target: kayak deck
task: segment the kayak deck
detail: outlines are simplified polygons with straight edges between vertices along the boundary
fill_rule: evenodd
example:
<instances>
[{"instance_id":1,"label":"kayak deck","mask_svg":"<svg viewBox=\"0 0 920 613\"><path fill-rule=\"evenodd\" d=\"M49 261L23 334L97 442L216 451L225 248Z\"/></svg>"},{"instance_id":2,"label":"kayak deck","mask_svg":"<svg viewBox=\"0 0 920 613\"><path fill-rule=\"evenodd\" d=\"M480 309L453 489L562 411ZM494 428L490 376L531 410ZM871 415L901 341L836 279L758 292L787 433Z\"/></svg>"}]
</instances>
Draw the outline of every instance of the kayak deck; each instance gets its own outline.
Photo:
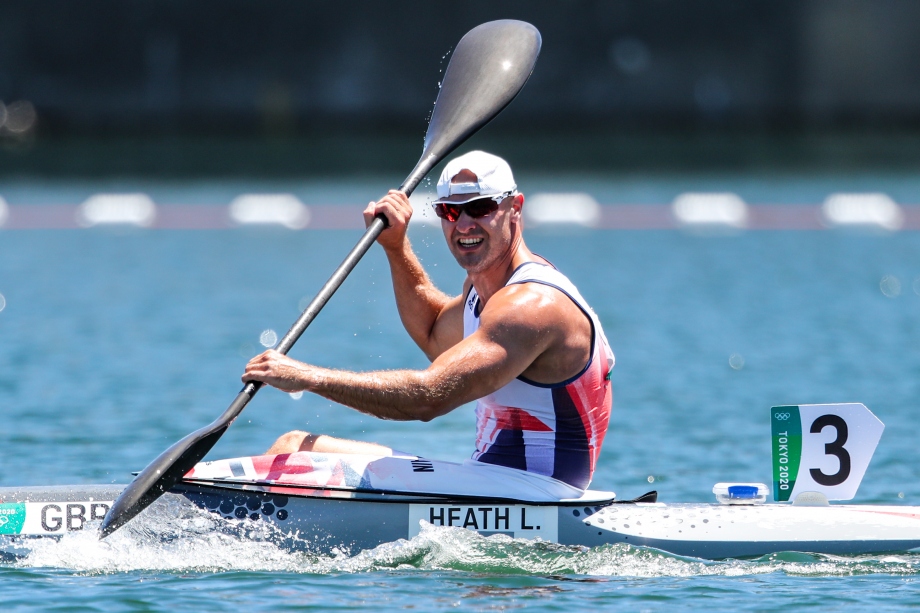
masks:
<instances>
[{"instance_id":1,"label":"kayak deck","mask_svg":"<svg viewBox=\"0 0 920 613\"><path fill-rule=\"evenodd\" d=\"M752 557L784 551L795 551L831 554L851 554L907 551L920 547L920 508L862 505L841 505L817 507L799 507L787 504L741 505L640 503L633 505L614 505L603 508L591 516L575 522L560 520L560 525L579 526L576 533L560 535L560 540L576 540L588 546L617 543L656 548L675 554L703 558L729 558Z\"/></svg>"}]
</instances>

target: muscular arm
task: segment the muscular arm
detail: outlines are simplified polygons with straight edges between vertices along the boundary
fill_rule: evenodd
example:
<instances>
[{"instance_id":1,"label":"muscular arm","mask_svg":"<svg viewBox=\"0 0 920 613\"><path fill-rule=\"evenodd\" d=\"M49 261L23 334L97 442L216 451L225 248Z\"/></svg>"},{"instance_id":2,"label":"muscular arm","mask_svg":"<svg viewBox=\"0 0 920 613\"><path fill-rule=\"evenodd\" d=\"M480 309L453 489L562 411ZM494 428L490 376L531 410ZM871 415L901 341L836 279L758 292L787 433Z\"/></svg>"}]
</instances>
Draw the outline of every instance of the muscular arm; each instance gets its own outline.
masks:
<instances>
[{"instance_id":1,"label":"muscular arm","mask_svg":"<svg viewBox=\"0 0 920 613\"><path fill-rule=\"evenodd\" d=\"M462 339L462 296L450 297L439 290L431 281L412 250L409 242L406 238L402 248L387 251L398 311L402 322L409 335L430 360L434 360L448 348L454 345Z\"/></svg>"},{"instance_id":2,"label":"muscular arm","mask_svg":"<svg viewBox=\"0 0 920 613\"><path fill-rule=\"evenodd\" d=\"M383 213L387 218L389 226L381 235L378 241L384 249L388 259L398 309L402 323L410 336L431 361L462 339L462 297L453 298L438 290L431 281L412 249L405 231L413 211L405 194L392 189L382 200L369 204L364 213L367 224L378 214Z\"/></svg>"},{"instance_id":3,"label":"muscular arm","mask_svg":"<svg viewBox=\"0 0 920 613\"><path fill-rule=\"evenodd\" d=\"M286 391L309 391L381 419L426 421L447 413L465 403L482 397L500 388L522 373L552 346L564 341L565 326L559 325L560 311L554 301L542 299L541 293L516 288L505 295L495 294L481 315L481 324L478 331L440 354L425 371L400 370L359 373L327 369L298 362L275 351L268 351L253 359L248 366L242 380L259 380Z\"/></svg>"}]
</instances>

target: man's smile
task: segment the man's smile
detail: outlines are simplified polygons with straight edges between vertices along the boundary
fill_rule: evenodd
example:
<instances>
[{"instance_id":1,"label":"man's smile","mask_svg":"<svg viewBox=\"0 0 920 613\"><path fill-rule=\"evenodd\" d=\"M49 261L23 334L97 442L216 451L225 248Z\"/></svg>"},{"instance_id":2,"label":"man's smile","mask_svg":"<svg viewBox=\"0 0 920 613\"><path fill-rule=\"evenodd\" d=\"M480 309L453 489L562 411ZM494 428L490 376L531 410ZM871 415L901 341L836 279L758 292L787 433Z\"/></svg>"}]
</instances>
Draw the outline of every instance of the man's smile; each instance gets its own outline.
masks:
<instances>
[{"instance_id":1,"label":"man's smile","mask_svg":"<svg viewBox=\"0 0 920 613\"><path fill-rule=\"evenodd\" d=\"M483 241L483 237L462 237L458 239L458 243L461 248L473 248L479 245Z\"/></svg>"}]
</instances>

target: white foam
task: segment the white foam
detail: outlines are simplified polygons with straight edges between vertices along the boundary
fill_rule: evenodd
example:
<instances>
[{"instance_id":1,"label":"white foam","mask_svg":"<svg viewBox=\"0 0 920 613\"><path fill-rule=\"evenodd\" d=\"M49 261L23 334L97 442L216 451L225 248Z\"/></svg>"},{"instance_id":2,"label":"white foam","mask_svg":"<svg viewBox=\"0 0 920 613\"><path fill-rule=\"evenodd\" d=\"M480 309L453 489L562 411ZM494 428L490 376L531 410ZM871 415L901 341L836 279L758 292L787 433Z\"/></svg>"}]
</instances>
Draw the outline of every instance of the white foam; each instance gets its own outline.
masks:
<instances>
[{"instance_id":1,"label":"white foam","mask_svg":"<svg viewBox=\"0 0 920 613\"><path fill-rule=\"evenodd\" d=\"M422 522L419 534L411 539L402 539L360 552L345 549L322 555L290 551L281 544L286 537L270 523L222 519L202 509L172 503L145 510L139 517L102 541L98 537L98 521L82 531L68 533L60 539L30 539L19 543L30 551L14 565L23 568L63 568L85 573L107 573L142 571L197 572L258 571L316 574L363 573L383 570L456 571L507 574L641 577L752 576L779 572L797 576L850 576L854 574L919 574L915 555L837 556L796 553L776 554L753 560L705 561L622 544L594 547L568 546L496 535L486 537L458 527L441 527ZM309 548L309 544L294 537L294 541Z\"/></svg>"},{"instance_id":2,"label":"white foam","mask_svg":"<svg viewBox=\"0 0 920 613\"><path fill-rule=\"evenodd\" d=\"M303 565L304 554L292 554L270 541L276 529L267 523L244 522L219 518L207 511L182 505L171 504L147 510L136 519L105 539L99 540L98 521L88 525L83 531L66 533L60 540L36 539L22 543L30 552L16 564L23 567L53 567L100 573L152 570L207 572L237 570L298 571Z\"/></svg>"},{"instance_id":3,"label":"white foam","mask_svg":"<svg viewBox=\"0 0 920 613\"><path fill-rule=\"evenodd\" d=\"M156 207L153 201L147 194L139 193L124 193L122 194L95 194L82 203L77 209L76 218L77 223L84 227L90 227L98 225L133 225L141 227L149 227L156 218Z\"/></svg>"},{"instance_id":4,"label":"white foam","mask_svg":"<svg viewBox=\"0 0 920 613\"><path fill-rule=\"evenodd\" d=\"M904 220L903 210L885 193L837 193L829 195L822 206L822 212L824 219L829 225L838 226L866 226L875 227L890 231L897 231L903 226Z\"/></svg>"},{"instance_id":5,"label":"white foam","mask_svg":"<svg viewBox=\"0 0 920 613\"><path fill-rule=\"evenodd\" d=\"M307 226L311 217L309 209L301 200L292 194L243 194L235 198L229 206L229 215L234 222L241 225L281 225L290 229L301 229Z\"/></svg>"},{"instance_id":6,"label":"white foam","mask_svg":"<svg viewBox=\"0 0 920 613\"><path fill-rule=\"evenodd\" d=\"M672 210L675 217L680 223L686 226L723 226L735 228L743 228L747 226L748 218L747 204L737 195L733 193L691 193L680 194L672 203Z\"/></svg>"},{"instance_id":7,"label":"white foam","mask_svg":"<svg viewBox=\"0 0 920 613\"><path fill-rule=\"evenodd\" d=\"M596 226L600 219L601 213L601 207L590 193L538 193L525 199L524 213L526 220L539 224L565 224L580 225L590 227Z\"/></svg>"}]
</instances>

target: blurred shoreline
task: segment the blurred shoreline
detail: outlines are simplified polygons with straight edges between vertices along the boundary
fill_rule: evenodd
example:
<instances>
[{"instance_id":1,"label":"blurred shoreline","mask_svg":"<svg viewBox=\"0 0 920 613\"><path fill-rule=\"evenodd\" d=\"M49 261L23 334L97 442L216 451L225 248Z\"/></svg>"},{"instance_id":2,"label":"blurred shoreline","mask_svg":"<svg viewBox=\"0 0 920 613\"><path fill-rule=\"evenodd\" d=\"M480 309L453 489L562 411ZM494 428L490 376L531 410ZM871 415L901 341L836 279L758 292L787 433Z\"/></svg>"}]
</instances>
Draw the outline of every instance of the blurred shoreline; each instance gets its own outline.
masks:
<instances>
[{"instance_id":1,"label":"blurred shoreline","mask_svg":"<svg viewBox=\"0 0 920 613\"><path fill-rule=\"evenodd\" d=\"M914 174L920 166L920 132L862 130L794 133L719 131L650 132L594 131L553 131L535 126L526 132L487 129L472 138L461 150L486 149L507 157L518 173L678 173L769 172L807 173L890 172ZM21 177L133 177L154 179L344 177L374 174L408 174L421 152L424 135L420 127L419 135L347 132L284 137L184 136L142 137L37 137L22 141L0 141L0 180Z\"/></svg>"}]
</instances>

